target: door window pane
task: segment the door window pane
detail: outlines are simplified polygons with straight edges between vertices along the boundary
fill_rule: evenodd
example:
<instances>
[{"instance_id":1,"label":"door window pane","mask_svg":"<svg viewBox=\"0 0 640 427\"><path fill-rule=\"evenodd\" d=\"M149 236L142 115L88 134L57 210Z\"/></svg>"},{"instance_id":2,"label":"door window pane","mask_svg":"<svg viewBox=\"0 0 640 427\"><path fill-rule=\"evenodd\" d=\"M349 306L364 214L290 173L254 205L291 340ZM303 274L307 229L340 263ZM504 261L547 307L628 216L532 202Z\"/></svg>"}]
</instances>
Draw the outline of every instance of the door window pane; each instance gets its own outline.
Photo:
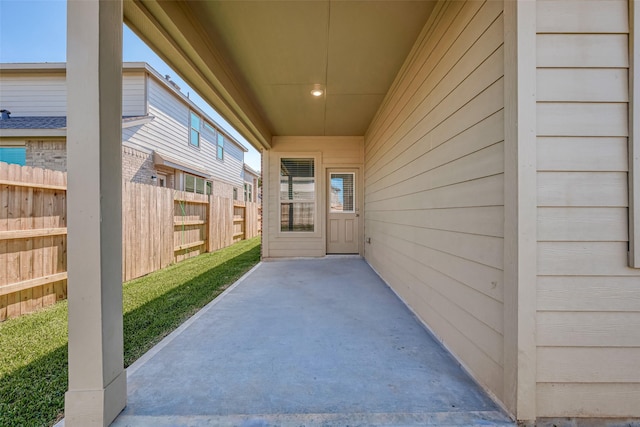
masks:
<instances>
[{"instance_id":1,"label":"door window pane","mask_svg":"<svg viewBox=\"0 0 640 427\"><path fill-rule=\"evenodd\" d=\"M354 195L355 191L354 184L354 179L355 175L352 173L330 173L330 208L332 212L355 213L354 201L355 201Z\"/></svg>"}]
</instances>

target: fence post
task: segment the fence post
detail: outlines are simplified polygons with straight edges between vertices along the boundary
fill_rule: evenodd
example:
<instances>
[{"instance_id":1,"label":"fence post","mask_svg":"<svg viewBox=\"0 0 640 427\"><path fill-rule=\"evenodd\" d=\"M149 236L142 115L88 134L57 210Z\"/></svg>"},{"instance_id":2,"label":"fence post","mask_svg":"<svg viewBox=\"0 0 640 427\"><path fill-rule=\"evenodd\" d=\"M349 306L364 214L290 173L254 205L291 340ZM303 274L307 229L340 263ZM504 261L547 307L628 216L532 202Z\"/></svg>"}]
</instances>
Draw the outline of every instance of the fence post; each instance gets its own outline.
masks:
<instances>
[{"instance_id":1,"label":"fence post","mask_svg":"<svg viewBox=\"0 0 640 427\"><path fill-rule=\"evenodd\" d=\"M214 234L213 231L213 222L214 224L213 215L213 196L211 193L208 197L207 214L207 227L206 225L207 231L207 252L211 252L214 250L213 239Z\"/></svg>"}]
</instances>

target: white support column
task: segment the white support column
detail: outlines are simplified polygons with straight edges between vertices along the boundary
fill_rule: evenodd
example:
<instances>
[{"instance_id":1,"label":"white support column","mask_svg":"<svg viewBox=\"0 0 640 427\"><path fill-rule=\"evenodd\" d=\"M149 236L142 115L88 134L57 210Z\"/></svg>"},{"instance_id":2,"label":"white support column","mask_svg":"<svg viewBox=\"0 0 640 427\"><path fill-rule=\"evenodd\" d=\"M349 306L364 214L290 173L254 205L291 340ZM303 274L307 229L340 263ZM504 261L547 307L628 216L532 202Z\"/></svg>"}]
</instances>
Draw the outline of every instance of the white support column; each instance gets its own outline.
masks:
<instances>
[{"instance_id":1,"label":"white support column","mask_svg":"<svg viewBox=\"0 0 640 427\"><path fill-rule=\"evenodd\" d=\"M121 193L122 27L122 0L69 0L68 4L67 59L68 121L67 141L68 159L68 225L69 375L69 388L65 400L65 426L108 426L126 405L126 376L123 365L123 320L122 316Z\"/></svg>"},{"instance_id":2,"label":"white support column","mask_svg":"<svg viewBox=\"0 0 640 427\"><path fill-rule=\"evenodd\" d=\"M532 421L536 419L536 307L537 267L537 224L536 75L536 2L529 0L504 0L504 33L505 67L504 71L505 99L505 168L504 289L504 403L519 421Z\"/></svg>"},{"instance_id":3,"label":"white support column","mask_svg":"<svg viewBox=\"0 0 640 427\"><path fill-rule=\"evenodd\" d=\"M272 154L272 150L262 149L261 154L262 191L262 222L261 245L261 259L270 258L269 246L270 238L270 227L272 219L270 217L271 206L272 206L270 199L270 181L271 177L270 172L270 158ZM274 144L271 140L270 144ZM278 228L281 225L277 224Z\"/></svg>"}]
</instances>

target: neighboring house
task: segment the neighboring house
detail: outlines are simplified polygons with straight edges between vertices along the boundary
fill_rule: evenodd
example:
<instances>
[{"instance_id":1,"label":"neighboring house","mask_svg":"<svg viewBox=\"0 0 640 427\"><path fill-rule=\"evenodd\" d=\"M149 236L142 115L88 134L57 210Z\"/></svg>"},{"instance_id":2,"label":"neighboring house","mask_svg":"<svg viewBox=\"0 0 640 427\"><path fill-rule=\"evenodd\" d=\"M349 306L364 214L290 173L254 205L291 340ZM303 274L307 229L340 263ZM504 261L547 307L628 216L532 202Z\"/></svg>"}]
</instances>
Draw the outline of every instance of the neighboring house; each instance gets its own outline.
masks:
<instances>
[{"instance_id":1,"label":"neighboring house","mask_svg":"<svg viewBox=\"0 0 640 427\"><path fill-rule=\"evenodd\" d=\"M261 189L259 185L260 173L256 171L246 164L245 164L243 168L244 190L244 201L253 202L261 202Z\"/></svg>"},{"instance_id":2,"label":"neighboring house","mask_svg":"<svg viewBox=\"0 0 640 427\"><path fill-rule=\"evenodd\" d=\"M213 120L184 95L170 79L163 77L146 63L123 63L122 152L123 178L129 181L168 187L191 192L210 194L215 181L221 184L219 189L226 198L245 191L244 146L229 135ZM5 111L0 122L0 161L66 171L66 66L61 63L38 63L34 64L0 64L0 107Z\"/></svg>"},{"instance_id":3,"label":"neighboring house","mask_svg":"<svg viewBox=\"0 0 640 427\"><path fill-rule=\"evenodd\" d=\"M414 312L472 376L517 419L530 423L546 417L640 417L640 8L635 0L360 1L270 2L149 1L110 1L111 15L69 2L68 36L99 40L121 29L123 19L254 146L263 150L263 258L320 256L341 251L361 255ZM125 405L125 371L104 375L106 363L92 367L92 384L70 379L66 415L81 425L90 398L102 402L90 411L108 422L103 395L119 410ZM97 71L85 78L86 55L120 61L119 54L90 42L70 45L67 53L77 84L92 85L93 92L118 88L116 74L95 84ZM102 292L98 283L84 295L117 313L108 317L76 309L71 325L92 324L86 336L99 336L120 323L119 300ZM90 259L96 266L106 265L120 253L99 236L107 227L92 223L92 243L104 250ZM91 188L102 188L92 169L106 169L108 164L86 155L73 168L93 180ZM82 362L95 351L81 336L70 334L69 352ZM109 110L88 114L77 100L69 113L97 123ZM122 352L103 340L101 354L121 361ZM70 271L94 254L70 253ZM353 174L355 185L348 197L336 195L347 187L346 174ZM76 268L87 282L98 276L101 270ZM68 369L78 377L87 371L81 362L70 362ZM89 68L108 75L110 69L95 59ZM74 136L90 136L98 131L73 127ZM96 210L108 208L96 198L87 202ZM110 105L94 94L91 105ZM93 149L110 149L98 139ZM353 210L344 208L353 196ZM292 277L291 287L304 278ZM69 211L85 206L78 201Z\"/></svg>"}]
</instances>

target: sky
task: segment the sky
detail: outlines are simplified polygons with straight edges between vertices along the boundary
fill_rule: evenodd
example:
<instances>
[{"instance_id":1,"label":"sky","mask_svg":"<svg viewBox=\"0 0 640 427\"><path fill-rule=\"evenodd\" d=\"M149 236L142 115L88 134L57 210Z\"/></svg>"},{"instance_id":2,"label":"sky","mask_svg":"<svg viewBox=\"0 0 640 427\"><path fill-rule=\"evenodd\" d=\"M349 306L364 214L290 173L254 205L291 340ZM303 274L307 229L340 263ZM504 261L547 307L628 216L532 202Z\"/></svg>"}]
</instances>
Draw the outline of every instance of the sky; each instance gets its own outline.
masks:
<instances>
[{"instance_id":1,"label":"sky","mask_svg":"<svg viewBox=\"0 0 640 427\"><path fill-rule=\"evenodd\" d=\"M66 62L66 0L0 0L0 63L20 62ZM192 89L143 42L130 30L124 25L123 32L123 61L128 62L146 62L162 75L170 75L172 80L178 84L184 94L189 94L190 99L249 150L245 155L245 163L257 171L261 169L260 154L230 125Z\"/></svg>"}]
</instances>

